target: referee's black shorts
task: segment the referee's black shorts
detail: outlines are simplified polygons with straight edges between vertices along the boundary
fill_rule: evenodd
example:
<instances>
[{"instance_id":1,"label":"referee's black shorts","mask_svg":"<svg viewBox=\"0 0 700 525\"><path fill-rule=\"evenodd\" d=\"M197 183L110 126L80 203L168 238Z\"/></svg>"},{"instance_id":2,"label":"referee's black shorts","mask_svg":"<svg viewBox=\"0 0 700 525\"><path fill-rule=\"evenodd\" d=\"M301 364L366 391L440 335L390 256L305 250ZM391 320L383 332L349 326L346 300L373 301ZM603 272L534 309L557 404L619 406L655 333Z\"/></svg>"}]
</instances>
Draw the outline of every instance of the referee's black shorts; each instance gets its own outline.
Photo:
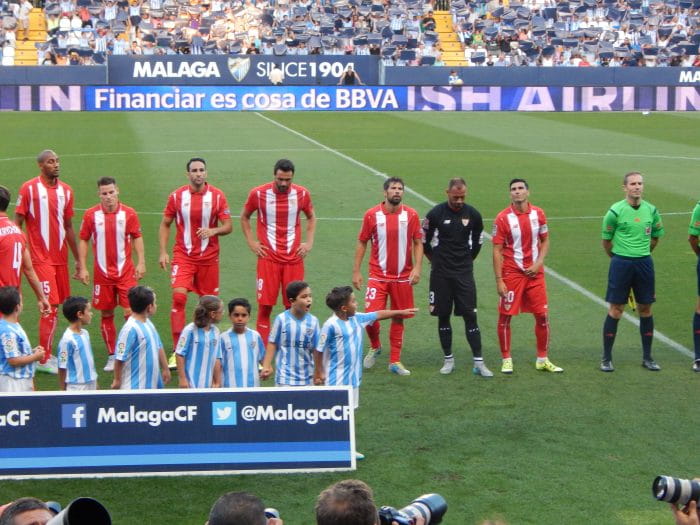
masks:
<instances>
[{"instance_id":1,"label":"referee's black shorts","mask_svg":"<svg viewBox=\"0 0 700 525\"><path fill-rule=\"evenodd\" d=\"M610 262L608 278L608 285L606 295L606 301L612 304L627 304L630 290L634 292L635 301L639 304L651 304L655 302L655 274L653 262L651 256L635 258L613 255Z\"/></svg>"},{"instance_id":2,"label":"referee's black shorts","mask_svg":"<svg viewBox=\"0 0 700 525\"><path fill-rule=\"evenodd\" d=\"M459 276L445 276L436 272L431 272L430 278L429 295L429 308L431 315L443 317L451 315L454 309L454 315L462 316L468 312L472 312L476 310L477 299L476 286L472 272L466 272Z\"/></svg>"}]
</instances>

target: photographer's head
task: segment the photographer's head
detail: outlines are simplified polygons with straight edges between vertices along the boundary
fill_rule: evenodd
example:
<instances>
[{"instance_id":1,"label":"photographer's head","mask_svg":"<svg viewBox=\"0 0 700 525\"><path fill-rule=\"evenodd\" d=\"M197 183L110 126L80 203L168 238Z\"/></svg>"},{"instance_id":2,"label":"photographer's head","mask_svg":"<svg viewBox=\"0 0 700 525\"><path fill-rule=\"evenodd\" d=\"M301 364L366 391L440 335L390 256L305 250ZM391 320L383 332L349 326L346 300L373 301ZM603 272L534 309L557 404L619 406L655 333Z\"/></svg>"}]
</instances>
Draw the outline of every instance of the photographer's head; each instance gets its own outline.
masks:
<instances>
[{"instance_id":1,"label":"photographer's head","mask_svg":"<svg viewBox=\"0 0 700 525\"><path fill-rule=\"evenodd\" d=\"M45 503L38 499L30 497L25 497L14 501L4 509L0 515L0 525L45 525L54 515L53 513Z\"/></svg>"},{"instance_id":2,"label":"photographer's head","mask_svg":"<svg viewBox=\"0 0 700 525\"><path fill-rule=\"evenodd\" d=\"M230 492L221 496L214 504L210 512L207 525L282 525L282 520L278 518L267 518L265 512L264 504L258 497L250 493L244 492Z\"/></svg>"},{"instance_id":3,"label":"photographer's head","mask_svg":"<svg viewBox=\"0 0 700 525\"><path fill-rule=\"evenodd\" d=\"M378 521L377 509L374 503L372 490L367 484L359 480L343 480L327 488L319 495L315 508L317 525L376 525Z\"/></svg>"}]
</instances>

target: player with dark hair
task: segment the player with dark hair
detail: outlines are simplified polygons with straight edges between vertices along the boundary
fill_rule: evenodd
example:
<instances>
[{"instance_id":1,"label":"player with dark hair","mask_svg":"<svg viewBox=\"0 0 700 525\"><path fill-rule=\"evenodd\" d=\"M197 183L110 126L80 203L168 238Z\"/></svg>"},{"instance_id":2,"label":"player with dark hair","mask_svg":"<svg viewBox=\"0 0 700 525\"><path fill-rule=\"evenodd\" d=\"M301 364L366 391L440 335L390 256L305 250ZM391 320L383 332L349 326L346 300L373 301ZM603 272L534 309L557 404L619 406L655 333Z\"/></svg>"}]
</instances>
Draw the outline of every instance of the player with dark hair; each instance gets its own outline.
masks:
<instances>
[{"instance_id":1,"label":"player with dark hair","mask_svg":"<svg viewBox=\"0 0 700 525\"><path fill-rule=\"evenodd\" d=\"M114 377L111 388L128 390L161 388L170 381L171 377L160 336L150 319L157 310L156 295L150 287L138 285L130 289L128 293L129 304L132 314L122 328L118 336L115 357Z\"/></svg>"},{"instance_id":2,"label":"player with dark hair","mask_svg":"<svg viewBox=\"0 0 700 525\"><path fill-rule=\"evenodd\" d=\"M37 157L40 174L22 185L19 191L15 212L15 221L20 228L26 223L27 234L32 262L42 288L51 306L48 314L41 317L39 323L39 343L47 352L36 370L57 374L56 358L51 355L52 344L58 320L58 307L70 293L70 287L68 265L68 247L75 258L75 279L82 270L78 253L76 239L72 224L74 195L71 187L59 180L60 170L59 157L51 150L43 150Z\"/></svg>"},{"instance_id":3,"label":"player with dark hair","mask_svg":"<svg viewBox=\"0 0 700 525\"><path fill-rule=\"evenodd\" d=\"M236 387L259 387L259 365L265 356L265 347L260 335L256 330L250 329L247 325L250 319L251 309L250 302L244 298L234 298L228 304L228 310L231 323L231 328L223 332L220 339L222 371L222 384L223 388Z\"/></svg>"},{"instance_id":4,"label":"player with dark hair","mask_svg":"<svg viewBox=\"0 0 700 525\"><path fill-rule=\"evenodd\" d=\"M36 498L30 497L26 497L17 499L7 506L0 513L0 525L45 525L54 515L48 506L42 501Z\"/></svg>"},{"instance_id":5,"label":"player with dark hair","mask_svg":"<svg viewBox=\"0 0 700 525\"><path fill-rule=\"evenodd\" d=\"M290 282L304 279L304 259L312 249L316 224L311 195L306 188L292 183L295 172L295 165L289 159L280 159L275 164L273 170L273 181L254 188L250 191L241 213L241 227L249 247L257 257L257 297L259 308L256 327L266 344L270 331L270 316L280 291L284 292ZM306 241L302 242L300 219L301 212L306 216ZM257 212L256 236L252 232L250 217ZM286 309L291 306L287 296L283 294L283 301Z\"/></svg>"},{"instance_id":6,"label":"player with dark hair","mask_svg":"<svg viewBox=\"0 0 700 525\"><path fill-rule=\"evenodd\" d=\"M186 164L186 175L190 183L179 188L170 194L159 229L160 267L165 270L171 263L167 250L171 224L176 220L176 231L171 273L172 301L171 316L171 331L173 346L175 346L185 325L186 313L187 293L191 291L200 296L207 295L219 295L219 236L228 235L233 230L229 207L224 193L207 182L207 169L205 160L199 157L193 157ZM170 356L169 364L170 368L176 368L175 353Z\"/></svg>"},{"instance_id":7,"label":"player with dark hair","mask_svg":"<svg viewBox=\"0 0 700 525\"><path fill-rule=\"evenodd\" d=\"M404 181L396 176L384 180L384 201L365 212L356 247L353 269L352 281L355 288L360 291L363 279L359 269L367 249L367 244L372 243L369 262L369 273L365 295L365 311L371 312L385 309L390 297L392 309L400 310L414 307L413 292L412 286L418 283L420 279L423 250L421 225L418 213L402 203L404 188ZM410 375L410 371L403 366L400 359L403 342L404 326L403 317L393 317L389 333L390 347L389 370L399 375ZM375 322L366 326L370 341L371 347L364 361L364 367L371 368L375 363L376 357L381 351L379 322Z\"/></svg>"},{"instance_id":8,"label":"player with dark hair","mask_svg":"<svg viewBox=\"0 0 700 525\"><path fill-rule=\"evenodd\" d=\"M64 316L69 323L58 345L59 387L63 390L75 390L80 391L97 389L97 374L95 369L94 358L89 334L85 327L90 324L93 314L90 303L85 297L77 296L70 296L64 301L62 309Z\"/></svg>"},{"instance_id":9,"label":"player with dark hair","mask_svg":"<svg viewBox=\"0 0 700 525\"><path fill-rule=\"evenodd\" d=\"M114 355L117 335L114 319L114 310L116 306L122 306L124 313L124 319L128 319L130 314L127 293L144 275L146 270L145 263L144 246L139 219L134 209L121 203L119 199L119 189L113 177L101 177L97 182L99 204L89 209L85 213L80 227L78 248L81 266L79 277L84 284L89 284L89 274L87 268L88 241L92 241L94 260L92 306L101 312L100 331L109 356L104 371L114 371ZM138 260L135 266L132 258L132 247Z\"/></svg>"},{"instance_id":10,"label":"player with dark hair","mask_svg":"<svg viewBox=\"0 0 700 525\"><path fill-rule=\"evenodd\" d=\"M493 265L499 302L498 337L503 361L501 371L504 375L513 373L513 363L511 355L511 318L522 312L532 313L535 319L535 331L537 351L536 369L545 372L562 373L563 369L553 364L548 358L548 351L550 328L548 318L548 308L544 266L544 260L549 250L548 227L544 210L529 203L529 185L524 179L516 178L510 181L509 186L511 205L499 213L494 221L493 232Z\"/></svg>"},{"instance_id":11,"label":"player with dark hair","mask_svg":"<svg viewBox=\"0 0 700 525\"><path fill-rule=\"evenodd\" d=\"M644 184L642 173L630 172L625 175L623 181L624 199L613 204L604 217L602 228L602 245L607 255L611 258L608 277L606 300L609 304L608 312L603 327L603 353L600 369L604 372L613 372L612 351L619 321L623 314L631 291L633 291L640 322L640 332L643 354L642 366L649 371L659 371L660 367L651 356L654 327L651 305L655 300L655 273L651 254L664 232L661 216L655 206L642 199Z\"/></svg>"},{"instance_id":12,"label":"player with dark hair","mask_svg":"<svg viewBox=\"0 0 700 525\"><path fill-rule=\"evenodd\" d=\"M264 504L258 497L250 493L244 492L230 492L219 497L212 507L206 525L282 525L283 521L278 518L267 518L265 512Z\"/></svg>"},{"instance_id":13,"label":"player with dark hair","mask_svg":"<svg viewBox=\"0 0 700 525\"><path fill-rule=\"evenodd\" d=\"M482 245L483 222L481 215L473 206L466 204L467 186L464 178L454 178L449 181L446 192L447 201L439 204L429 211L423 222L425 255L431 262L429 297L429 307L431 315L438 317L438 327L439 337L444 356L444 363L439 373L446 374L452 373L454 366L454 359L452 351L452 331L450 318L454 308L454 314L463 317L467 340L473 355L473 373L485 377L493 377L492 373L486 366L483 359L480 330L477 321L477 295L473 272L473 262L480 252Z\"/></svg>"},{"instance_id":14,"label":"player with dark hair","mask_svg":"<svg viewBox=\"0 0 700 525\"><path fill-rule=\"evenodd\" d=\"M43 291L42 286L34 270L26 240L22 230L7 216L7 211L11 198L11 194L7 188L0 185L0 286L13 286L20 289L21 283L21 271L25 274L27 280L38 300L39 309L42 314L48 314L50 310L50 305Z\"/></svg>"},{"instance_id":15,"label":"player with dark hair","mask_svg":"<svg viewBox=\"0 0 700 525\"><path fill-rule=\"evenodd\" d=\"M700 372L700 245L699 241L700 235L700 201L695 207L692 213L689 228L689 242L691 247L697 258L696 270L697 280L697 302L692 324L693 330L694 352L694 360L692 368L695 372Z\"/></svg>"}]
</instances>

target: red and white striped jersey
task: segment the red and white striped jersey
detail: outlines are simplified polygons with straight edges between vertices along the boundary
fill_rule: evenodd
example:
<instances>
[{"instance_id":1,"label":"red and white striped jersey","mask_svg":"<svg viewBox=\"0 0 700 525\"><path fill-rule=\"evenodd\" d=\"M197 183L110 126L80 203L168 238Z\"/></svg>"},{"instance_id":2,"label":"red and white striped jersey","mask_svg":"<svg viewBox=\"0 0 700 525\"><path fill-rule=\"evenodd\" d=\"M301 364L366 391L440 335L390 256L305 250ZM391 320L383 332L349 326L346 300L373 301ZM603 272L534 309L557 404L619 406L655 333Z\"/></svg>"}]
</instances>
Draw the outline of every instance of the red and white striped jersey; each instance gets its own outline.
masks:
<instances>
[{"instance_id":1,"label":"red and white striped jersey","mask_svg":"<svg viewBox=\"0 0 700 525\"><path fill-rule=\"evenodd\" d=\"M24 183L19 191L16 207L16 213L25 216L28 240L32 259L35 264L64 265L68 263L68 254L66 240L66 224L74 215L73 204L74 198L72 190L68 185L59 180L55 186L46 186L39 176Z\"/></svg>"},{"instance_id":2,"label":"red and white striped jersey","mask_svg":"<svg viewBox=\"0 0 700 525\"><path fill-rule=\"evenodd\" d=\"M371 249L369 261L369 277L380 279L402 280L407 279L413 267L412 254L413 239L422 239L422 231L419 217L416 211L409 207L402 205L397 213L386 213L382 203L366 211L358 238L362 242L371 241Z\"/></svg>"},{"instance_id":3,"label":"red and white striped jersey","mask_svg":"<svg viewBox=\"0 0 700 525\"><path fill-rule=\"evenodd\" d=\"M87 210L84 215L79 234L80 239L85 241L92 240L94 267L94 279L96 284L102 284L106 281L118 280L126 276L133 276L135 271L131 253L132 240L141 237L141 229L138 217L134 209L120 203L114 212L105 212L101 205L99 204Z\"/></svg>"},{"instance_id":4,"label":"red and white striped jersey","mask_svg":"<svg viewBox=\"0 0 700 525\"><path fill-rule=\"evenodd\" d=\"M200 228L213 228L218 226L219 222L231 217L228 203L224 194L221 190L208 184L199 192L193 192L188 184L170 193L164 213L165 217L176 219L176 234L173 252L176 255L183 255L201 262L207 262L217 258L219 254L219 237L215 236L202 239L198 237L197 232Z\"/></svg>"},{"instance_id":5,"label":"red and white striped jersey","mask_svg":"<svg viewBox=\"0 0 700 525\"><path fill-rule=\"evenodd\" d=\"M503 246L503 273L520 272L532 265L539 255L540 242L548 236L548 228L544 211L536 206L530 205L529 211L520 212L511 206L500 212L495 219L493 230L493 245L499 244ZM541 267L540 272L545 271Z\"/></svg>"},{"instance_id":6,"label":"red and white striped jersey","mask_svg":"<svg viewBox=\"0 0 700 525\"><path fill-rule=\"evenodd\" d=\"M313 214L313 206L309 191L304 187L292 184L286 193L277 192L274 182L252 188L244 206L245 212L251 214L257 210L257 237L259 242L267 248L268 256L275 263L298 263L304 259L296 254L302 240L300 218L300 213L304 212L307 217Z\"/></svg>"},{"instance_id":7,"label":"red and white striped jersey","mask_svg":"<svg viewBox=\"0 0 700 525\"><path fill-rule=\"evenodd\" d=\"M5 214L0 217L0 286L14 286L19 288L21 279L22 259L22 255L26 245L26 240L24 235L20 228Z\"/></svg>"}]
</instances>

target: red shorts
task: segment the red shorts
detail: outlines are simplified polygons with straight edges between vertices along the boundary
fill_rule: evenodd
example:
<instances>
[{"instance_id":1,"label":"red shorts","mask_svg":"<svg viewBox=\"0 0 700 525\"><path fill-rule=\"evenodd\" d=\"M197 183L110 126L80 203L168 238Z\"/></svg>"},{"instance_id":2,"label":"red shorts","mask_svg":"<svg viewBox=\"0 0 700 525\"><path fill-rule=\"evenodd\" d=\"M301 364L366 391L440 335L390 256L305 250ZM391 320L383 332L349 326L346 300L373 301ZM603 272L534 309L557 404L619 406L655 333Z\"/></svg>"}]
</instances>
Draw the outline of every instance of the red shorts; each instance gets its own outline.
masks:
<instances>
[{"instance_id":1,"label":"red shorts","mask_svg":"<svg viewBox=\"0 0 700 525\"><path fill-rule=\"evenodd\" d=\"M34 263L34 268L43 291L51 305L55 305L62 304L65 299L70 295L70 285L68 269L68 265L47 265Z\"/></svg>"},{"instance_id":2,"label":"red shorts","mask_svg":"<svg viewBox=\"0 0 700 525\"><path fill-rule=\"evenodd\" d=\"M547 314L548 310L546 286L544 273L540 273L534 278L530 278L523 274L511 273L503 277L508 290L505 297L501 297L499 301L499 313L507 315L517 315L520 313Z\"/></svg>"},{"instance_id":3,"label":"red shorts","mask_svg":"<svg viewBox=\"0 0 700 525\"><path fill-rule=\"evenodd\" d=\"M184 288L200 296L205 295L219 295L219 262L218 257L209 263L197 263L187 259L174 258L172 263L171 278L171 288Z\"/></svg>"},{"instance_id":4,"label":"red shorts","mask_svg":"<svg viewBox=\"0 0 700 525\"><path fill-rule=\"evenodd\" d=\"M286 264L273 262L268 259L258 259L257 266L257 300L259 305L274 306L277 301L277 297L281 290L284 306L289 309L290 303L285 292L288 284L293 281L304 279L304 262Z\"/></svg>"},{"instance_id":5,"label":"red shorts","mask_svg":"<svg viewBox=\"0 0 700 525\"><path fill-rule=\"evenodd\" d=\"M411 284L407 281L385 281L369 277L365 297L365 312L372 312L387 309L387 298L391 299L391 309L396 310L401 310L414 307L413 288Z\"/></svg>"},{"instance_id":6,"label":"red shorts","mask_svg":"<svg viewBox=\"0 0 700 525\"><path fill-rule=\"evenodd\" d=\"M118 281L114 281L107 283L95 283L93 287L92 306L98 310L113 310L117 305L125 309L130 308L128 297L128 293L129 289L137 285L137 281L132 276Z\"/></svg>"}]
</instances>

